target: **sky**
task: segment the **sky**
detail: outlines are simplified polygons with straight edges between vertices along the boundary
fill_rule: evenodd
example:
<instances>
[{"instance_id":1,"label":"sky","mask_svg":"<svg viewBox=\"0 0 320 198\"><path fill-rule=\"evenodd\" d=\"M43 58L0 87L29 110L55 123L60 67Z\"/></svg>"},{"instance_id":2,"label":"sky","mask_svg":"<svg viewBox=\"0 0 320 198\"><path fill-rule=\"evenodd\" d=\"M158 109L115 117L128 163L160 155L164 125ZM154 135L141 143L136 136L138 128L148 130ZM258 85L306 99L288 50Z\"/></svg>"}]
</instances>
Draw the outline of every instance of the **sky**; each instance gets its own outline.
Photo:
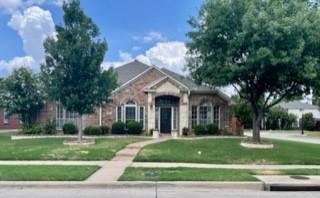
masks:
<instances>
[{"instance_id":1,"label":"sky","mask_svg":"<svg viewBox=\"0 0 320 198\"><path fill-rule=\"evenodd\" d=\"M81 0L81 6L84 11L98 26L101 32L101 37L106 39L108 47L102 66L105 68L112 66L116 67L123 64L131 61L137 59L148 64L153 64L161 67L165 67L179 73L184 74L188 73L185 69L185 55L187 50L185 46L187 39L186 34L190 29L187 20L192 16L196 16L203 0ZM43 62L44 53L42 44L46 37L55 35L54 24L62 24L62 20L63 12L61 7L63 0L0 0L0 76L7 76L15 68L23 66L31 67L35 72L39 71L39 65Z\"/></svg>"}]
</instances>

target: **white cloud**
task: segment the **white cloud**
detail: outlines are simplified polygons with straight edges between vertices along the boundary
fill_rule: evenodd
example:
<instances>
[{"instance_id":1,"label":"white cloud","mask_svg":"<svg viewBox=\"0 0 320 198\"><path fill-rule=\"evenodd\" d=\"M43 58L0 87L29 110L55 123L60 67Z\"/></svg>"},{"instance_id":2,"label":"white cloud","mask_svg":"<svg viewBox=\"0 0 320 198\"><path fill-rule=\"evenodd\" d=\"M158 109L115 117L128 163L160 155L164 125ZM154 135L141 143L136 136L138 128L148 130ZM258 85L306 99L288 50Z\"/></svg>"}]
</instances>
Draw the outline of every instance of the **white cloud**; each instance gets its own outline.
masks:
<instances>
[{"instance_id":1,"label":"white cloud","mask_svg":"<svg viewBox=\"0 0 320 198\"><path fill-rule=\"evenodd\" d=\"M53 36L55 30L54 26L55 26L50 12L42 9L36 6L33 6L23 11L23 13L18 11L13 14L8 24L12 28L17 31L22 40L23 44L24 52L25 50L26 55L33 57L37 61L42 61L44 57L43 41L49 36Z\"/></svg>"},{"instance_id":2,"label":"white cloud","mask_svg":"<svg viewBox=\"0 0 320 198\"><path fill-rule=\"evenodd\" d=\"M119 51L119 55L120 59L119 61L109 62L105 62L101 65L105 68L109 68L110 66L117 67L132 61L136 59L149 65L155 65L159 67L163 67L175 72L182 74L186 74L187 72L185 69L186 62L185 58L187 50L186 46L183 42L175 41L170 42L159 42L153 47L148 50L144 53L139 55L134 58L131 54L127 52Z\"/></svg>"},{"instance_id":3,"label":"white cloud","mask_svg":"<svg viewBox=\"0 0 320 198\"><path fill-rule=\"evenodd\" d=\"M160 33L162 32L153 31L148 32L145 36L139 37L141 36L133 36L132 39L136 41L142 41L146 43L158 42L160 41L162 42L167 40L167 38Z\"/></svg>"},{"instance_id":4,"label":"white cloud","mask_svg":"<svg viewBox=\"0 0 320 198\"><path fill-rule=\"evenodd\" d=\"M64 0L0 0L0 9L1 9L9 13L14 13L14 12L19 10L20 9L25 9L31 6L37 5L50 4L61 6L62 5Z\"/></svg>"},{"instance_id":5,"label":"white cloud","mask_svg":"<svg viewBox=\"0 0 320 198\"><path fill-rule=\"evenodd\" d=\"M186 49L185 43L177 41L173 41L171 42L160 42L158 43L153 47L148 50L143 54L139 55L136 59L149 64L153 64L157 66L166 68L175 72L182 74L186 74L187 73L186 69L185 71L187 47Z\"/></svg>"},{"instance_id":6,"label":"white cloud","mask_svg":"<svg viewBox=\"0 0 320 198\"><path fill-rule=\"evenodd\" d=\"M11 13L13 12L21 6L22 2L22 0L0 0L0 9L2 9L6 11L7 12Z\"/></svg>"},{"instance_id":7,"label":"white cloud","mask_svg":"<svg viewBox=\"0 0 320 198\"><path fill-rule=\"evenodd\" d=\"M13 59L9 61L0 60L0 73L2 76L7 75L11 73L13 69L20 67L26 67L30 68L35 71L36 71L39 69L38 64L31 56L27 56L23 57L16 57Z\"/></svg>"}]
</instances>

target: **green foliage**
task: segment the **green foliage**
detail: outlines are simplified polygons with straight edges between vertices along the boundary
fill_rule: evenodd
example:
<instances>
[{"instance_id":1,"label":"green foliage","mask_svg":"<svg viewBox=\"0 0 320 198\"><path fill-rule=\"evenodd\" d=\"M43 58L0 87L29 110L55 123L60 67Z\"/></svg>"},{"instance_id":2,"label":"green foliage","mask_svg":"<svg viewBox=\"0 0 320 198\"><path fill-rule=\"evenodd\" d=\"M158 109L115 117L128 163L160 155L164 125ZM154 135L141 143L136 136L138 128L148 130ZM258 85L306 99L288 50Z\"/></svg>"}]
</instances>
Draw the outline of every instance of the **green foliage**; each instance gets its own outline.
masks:
<instances>
[{"instance_id":1,"label":"green foliage","mask_svg":"<svg viewBox=\"0 0 320 198\"><path fill-rule=\"evenodd\" d=\"M129 123L128 121L127 128L127 132L130 134L141 134L142 132L142 127L140 123L135 121L130 121Z\"/></svg>"},{"instance_id":2,"label":"green foliage","mask_svg":"<svg viewBox=\"0 0 320 198\"><path fill-rule=\"evenodd\" d=\"M1 81L0 86L0 99L1 107L5 108L9 114L19 114L21 120L22 120L24 127L29 128L34 124L36 117L37 112L42 108L44 99L44 95L38 77L32 73L32 71L26 68L22 67L18 69L15 69L11 75Z\"/></svg>"},{"instance_id":3,"label":"green foliage","mask_svg":"<svg viewBox=\"0 0 320 198\"><path fill-rule=\"evenodd\" d=\"M200 124L195 126L194 126L193 130L194 130L195 135L205 135L206 133L206 129L204 125Z\"/></svg>"},{"instance_id":4,"label":"green foliage","mask_svg":"<svg viewBox=\"0 0 320 198\"><path fill-rule=\"evenodd\" d=\"M292 129L297 119L295 115L294 114L290 114L284 109L280 107L272 107L266 115L266 128L269 129L275 130L276 129Z\"/></svg>"},{"instance_id":5,"label":"green foliage","mask_svg":"<svg viewBox=\"0 0 320 198\"><path fill-rule=\"evenodd\" d=\"M240 122L243 127L244 125L244 128L252 128L252 111L250 106L249 106L247 102L242 99L237 95L235 95L231 97L232 102L231 109L231 110L233 114Z\"/></svg>"},{"instance_id":6,"label":"green foliage","mask_svg":"<svg viewBox=\"0 0 320 198\"><path fill-rule=\"evenodd\" d=\"M55 120L49 120L51 119L47 120L43 127L43 133L46 134L53 134L56 130L56 125Z\"/></svg>"},{"instance_id":7,"label":"green foliage","mask_svg":"<svg viewBox=\"0 0 320 198\"><path fill-rule=\"evenodd\" d=\"M208 124L206 127L207 134L214 135L218 135L219 133L219 129L218 125L214 124Z\"/></svg>"},{"instance_id":8,"label":"green foliage","mask_svg":"<svg viewBox=\"0 0 320 198\"><path fill-rule=\"evenodd\" d=\"M83 10L81 9L79 0L73 0L69 3L64 2L63 6L64 16L63 15L64 24L56 26L56 38L48 38L44 43L45 55L46 53L45 62L41 67L41 72L43 80L49 95L55 100L59 100L68 111L77 112L80 116L86 113L90 113L94 112L95 107L99 106L104 101L105 101L117 84L116 75L112 68L106 71L102 70L101 63L103 62L105 53L107 49L107 42L99 37L100 33L97 26L90 17L86 16ZM81 129L78 137L81 141Z\"/></svg>"},{"instance_id":9,"label":"green foliage","mask_svg":"<svg viewBox=\"0 0 320 198\"><path fill-rule=\"evenodd\" d=\"M316 123L316 122L314 118L312 113L305 113L307 114L303 114L302 121L304 130L305 129L311 131L315 129Z\"/></svg>"},{"instance_id":10,"label":"green foliage","mask_svg":"<svg viewBox=\"0 0 320 198\"><path fill-rule=\"evenodd\" d=\"M103 126L100 126L102 134L105 135L109 133L109 127L105 125L101 125Z\"/></svg>"},{"instance_id":11,"label":"green foliage","mask_svg":"<svg viewBox=\"0 0 320 198\"><path fill-rule=\"evenodd\" d=\"M260 122L265 111L283 99L309 93L310 89L318 80L320 44L320 11L312 7L305 1L298 1L276 0L271 1L251 0L206 0L200 10L198 17L189 20L192 30L187 34L191 41L187 45L189 53L188 67L194 79L199 83L203 83L213 86L222 86L233 85L237 88L240 95L252 107L253 117L254 140L260 142Z\"/></svg>"},{"instance_id":12,"label":"green foliage","mask_svg":"<svg viewBox=\"0 0 320 198\"><path fill-rule=\"evenodd\" d=\"M65 123L63 126L63 133L66 134L71 134L69 135L77 134L78 130L76 125L72 123Z\"/></svg>"},{"instance_id":13,"label":"green foliage","mask_svg":"<svg viewBox=\"0 0 320 198\"><path fill-rule=\"evenodd\" d=\"M31 135L41 135L43 132L42 127L40 125L34 124L30 127L24 127L22 130L24 134Z\"/></svg>"},{"instance_id":14,"label":"green foliage","mask_svg":"<svg viewBox=\"0 0 320 198\"><path fill-rule=\"evenodd\" d=\"M190 131L190 129L186 127L185 126L182 130L183 136L188 136Z\"/></svg>"},{"instance_id":15,"label":"green foliage","mask_svg":"<svg viewBox=\"0 0 320 198\"><path fill-rule=\"evenodd\" d=\"M101 135L103 134L101 128L102 127L96 126L87 126L84 130L84 134L87 135Z\"/></svg>"},{"instance_id":16,"label":"green foliage","mask_svg":"<svg viewBox=\"0 0 320 198\"><path fill-rule=\"evenodd\" d=\"M112 134L125 134L125 124L123 122L119 121L120 122L114 122L112 126Z\"/></svg>"}]
</instances>

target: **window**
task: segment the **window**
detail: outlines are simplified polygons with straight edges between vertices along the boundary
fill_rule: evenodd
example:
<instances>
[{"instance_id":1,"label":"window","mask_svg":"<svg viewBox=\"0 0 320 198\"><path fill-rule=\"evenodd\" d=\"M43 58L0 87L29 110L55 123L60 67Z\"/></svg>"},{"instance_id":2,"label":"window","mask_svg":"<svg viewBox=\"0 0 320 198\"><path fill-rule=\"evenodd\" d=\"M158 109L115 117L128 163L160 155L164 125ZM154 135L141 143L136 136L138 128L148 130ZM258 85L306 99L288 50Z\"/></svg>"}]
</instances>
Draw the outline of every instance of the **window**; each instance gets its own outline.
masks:
<instances>
[{"instance_id":1,"label":"window","mask_svg":"<svg viewBox=\"0 0 320 198\"><path fill-rule=\"evenodd\" d=\"M59 130L61 130L64 124L67 123L72 123L76 125L77 124L76 120L77 118L77 114L74 112L67 111L65 108L63 108L59 101L58 103L57 101L56 106L56 128Z\"/></svg>"},{"instance_id":2,"label":"window","mask_svg":"<svg viewBox=\"0 0 320 198\"><path fill-rule=\"evenodd\" d=\"M217 124L220 128L220 110L219 106L214 106L213 115L213 123Z\"/></svg>"},{"instance_id":3,"label":"window","mask_svg":"<svg viewBox=\"0 0 320 198\"><path fill-rule=\"evenodd\" d=\"M199 108L199 120L200 124L205 125L209 124L210 122L211 124L211 105L209 103L205 102L206 103L202 103Z\"/></svg>"},{"instance_id":4,"label":"window","mask_svg":"<svg viewBox=\"0 0 320 198\"><path fill-rule=\"evenodd\" d=\"M135 121L136 119L136 105L134 101L131 100L127 102L125 106L125 120L127 124L130 121Z\"/></svg>"},{"instance_id":5,"label":"window","mask_svg":"<svg viewBox=\"0 0 320 198\"><path fill-rule=\"evenodd\" d=\"M161 108L157 107L155 109L155 129L158 130L159 130L159 123L160 119L159 121L160 113L160 109Z\"/></svg>"},{"instance_id":6,"label":"window","mask_svg":"<svg viewBox=\"0 0 320 198\"><path fill-rule=\"evenodd\" d=\"M8 112L4 109L3 110L3 122L4 124L8 124L9 120L9 116Z\"/></svg>"},{"instance_id":7,"label":"window","mask_svg":"<svg viewBox=\"0 0 320 198\"><path fill-rule=\"evenodd\" d=\"M179 127L177 127L178 123L177 125L178 117L178 111L177 107L172 107L172 129L175 130Z\"/></svg>"},{"instance_id":8,"label":"window","mask_svg":"<svg viewBox=\"0 0 320 198\"><path fill-rule=\"evenodd\" d=\"M140 106L139 116L140 120L140 124L142 127L142 129L146 128L144 126L144 108L145 110L144 106Z\"/></svg>"},{"instance_id":9,"label":"window","mask_svg":"<svg viewBox=\"0 0 320 198\"><path fill-rule=\"evenodd\" d=\"M122 121L122 108L120 105L116 107L116 121Z\"/></svg>"},{"instance_id":10,"label":"window","mask_svg":"<svg viewBox=\"0 0 320 198\"><path fill-rule=\"evenodd\" d=\"M198 107L196 106L192 106L191 120L191 124L192 126L190 127L194 128L197 124L197 118L198 108L197 110Z\"/></svg>"}]
</instances>

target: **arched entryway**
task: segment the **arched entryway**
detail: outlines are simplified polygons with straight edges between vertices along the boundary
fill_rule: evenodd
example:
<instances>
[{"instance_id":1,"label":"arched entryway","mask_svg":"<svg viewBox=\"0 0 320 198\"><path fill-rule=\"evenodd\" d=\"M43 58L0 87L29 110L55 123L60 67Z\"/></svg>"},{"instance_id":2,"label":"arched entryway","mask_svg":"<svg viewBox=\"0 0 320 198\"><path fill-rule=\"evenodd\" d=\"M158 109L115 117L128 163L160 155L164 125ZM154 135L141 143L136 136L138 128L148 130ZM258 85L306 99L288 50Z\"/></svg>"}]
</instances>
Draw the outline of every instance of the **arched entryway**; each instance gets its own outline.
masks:
<instances>
[{"instance_id":1,"label":"arched entryway","mask_svg":"<svg viewBox=\"0 0 320 198\"><path fill-rule=\"evenodd\" d=\"M169 134L173 131L178 131L179 127L179 104L180 98L175 96L167 95L163 96L159 96L155 98L155 128L161 132L159 133L165 134Z\"/></svg>"}]
</instances>

